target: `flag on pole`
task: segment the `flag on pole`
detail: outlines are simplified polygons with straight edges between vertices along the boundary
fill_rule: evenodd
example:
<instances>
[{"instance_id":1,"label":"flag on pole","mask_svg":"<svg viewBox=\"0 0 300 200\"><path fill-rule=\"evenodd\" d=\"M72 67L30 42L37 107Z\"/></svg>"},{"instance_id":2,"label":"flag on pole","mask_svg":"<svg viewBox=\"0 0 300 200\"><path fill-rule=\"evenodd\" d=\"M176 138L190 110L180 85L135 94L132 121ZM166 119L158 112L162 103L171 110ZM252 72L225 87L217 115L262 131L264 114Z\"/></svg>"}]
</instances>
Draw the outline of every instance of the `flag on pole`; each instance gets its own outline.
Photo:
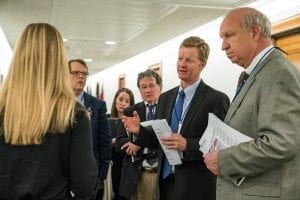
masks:
<instances>
[{"instance_id":1,"label":"flag on pole","mask_svg":"<svg viewBox=\"0 0 300 200\"><path fill-rule=\"evenodd\" d=\"M91 89L89 85L86 87L86 92L91 95Z\"/></svg>"},{"instance_id":2,"label":"flag on pole","mask_svg":"<svg viewBox=\"0 0 300 200\"><path fill-rule=\"evenodd\" d=\"M99 83L97 81L96 88L96 96L99 100L99 96L100 88Z\"/></svg>"},{"instance_id":3,"label":"flag on pole","mask_svg":"<svg viewBox=\"0 0 300 200\"><path fill-rule=\"evenodd\" d=\"M100 92L99 90L99 97L97 97L101 100L104 100L104 94L103 85L102 83L101 90Z\"/></svg>"}]
</instances>

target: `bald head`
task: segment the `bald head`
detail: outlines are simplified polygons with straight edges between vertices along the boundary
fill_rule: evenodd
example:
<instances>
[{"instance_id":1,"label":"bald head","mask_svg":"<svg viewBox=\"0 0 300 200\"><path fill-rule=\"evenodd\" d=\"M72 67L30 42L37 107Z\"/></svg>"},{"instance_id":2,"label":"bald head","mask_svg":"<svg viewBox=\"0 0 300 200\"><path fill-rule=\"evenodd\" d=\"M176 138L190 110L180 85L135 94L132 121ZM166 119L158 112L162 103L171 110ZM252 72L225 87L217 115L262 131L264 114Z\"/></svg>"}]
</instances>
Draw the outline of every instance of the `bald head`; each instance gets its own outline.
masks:
<instances>
[{"instance_id":1,"label":"bald head","mask_svg":"<svg viewBox=\"0 0 300 200\"><path fill-rule=\"evenodd\" d=\"M237 8L230 11L225 17L221 25L220 30L220 36L222 39L222 50L226 51L227 57L233 62L244 68L247 68L255 57L259 53L268 46L272 44L271 37L271 24L268 18L264 14L253 8L246 7L242 8Z\"/></svg>"},{"instance_id":2,"label":"bald head","mask_svg":"<svg viewBox=\"0 0 300 200\"><path fill-rule=\"evenodd\" d=\"M249 7L245 7L241 8L237 8L232 10L226 15L225 19L231 17L235 17L240 23L242 29L246 31L248 29L254 26L258 26L261 30L260 32L263 37L270 38L271 36L271 23L270 21L264 14L257 10L253 8Z\"/></svg>"}]
</instances>

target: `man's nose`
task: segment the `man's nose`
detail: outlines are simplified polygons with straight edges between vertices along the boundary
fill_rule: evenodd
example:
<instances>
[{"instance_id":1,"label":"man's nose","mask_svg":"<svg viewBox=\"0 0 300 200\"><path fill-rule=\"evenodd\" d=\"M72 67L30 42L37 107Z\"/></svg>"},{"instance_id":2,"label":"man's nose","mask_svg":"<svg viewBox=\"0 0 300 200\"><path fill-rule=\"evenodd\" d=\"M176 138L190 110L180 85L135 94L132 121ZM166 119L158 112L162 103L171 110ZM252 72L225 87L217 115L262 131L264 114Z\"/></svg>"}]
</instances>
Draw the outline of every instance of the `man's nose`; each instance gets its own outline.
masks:
<instances>
[{"instance_id":1,"label":"man's nose","mask_svg":"<svg viewBox=\"0 0 300 200\"><path fill-rule=\"evenodd\" d=\"M224 39L222 42L221 50L222 48L223 51L228 49L229 47L228 41L227 43Z\"/></svg>"}]
</instances>

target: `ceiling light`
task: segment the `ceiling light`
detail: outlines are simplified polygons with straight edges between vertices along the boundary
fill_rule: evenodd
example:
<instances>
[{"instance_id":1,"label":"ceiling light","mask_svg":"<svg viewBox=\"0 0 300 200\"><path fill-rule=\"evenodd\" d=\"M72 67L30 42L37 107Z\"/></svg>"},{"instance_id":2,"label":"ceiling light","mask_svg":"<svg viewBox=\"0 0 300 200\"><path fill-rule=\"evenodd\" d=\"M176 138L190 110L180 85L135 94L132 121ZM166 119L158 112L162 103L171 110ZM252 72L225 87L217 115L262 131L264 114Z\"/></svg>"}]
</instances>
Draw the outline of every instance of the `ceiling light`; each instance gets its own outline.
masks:
<instances>
[{"instance_id":1,"label":"ceiling light","mask_svg":"<svg viewBox=\"0 0 300 200\"><path fill-rule=\"evenodd\" d=\"M109 45L115 45L117 43L113 41L106 41L105 43Z\"/></svg>"},{"instance_id":2,"label":"ceiling light","mask_svg":"<svg viewBox=\"0 0 300 200\"><path fill-rule=\"evenodd\" d=\"M87 58L83 60L86 62L92 62L94 60L92 59Z\"/></svg>"},{"instance_id":3,"label":"ceiling light","mask_svg":"<svg viewBox=\"0 0 300 200\"><path fill-rule=\"evenodd\" d=\"M63 41L66 42L69 40L65 38L64 39L63 37Z\"/></svg>"}]
</instances>

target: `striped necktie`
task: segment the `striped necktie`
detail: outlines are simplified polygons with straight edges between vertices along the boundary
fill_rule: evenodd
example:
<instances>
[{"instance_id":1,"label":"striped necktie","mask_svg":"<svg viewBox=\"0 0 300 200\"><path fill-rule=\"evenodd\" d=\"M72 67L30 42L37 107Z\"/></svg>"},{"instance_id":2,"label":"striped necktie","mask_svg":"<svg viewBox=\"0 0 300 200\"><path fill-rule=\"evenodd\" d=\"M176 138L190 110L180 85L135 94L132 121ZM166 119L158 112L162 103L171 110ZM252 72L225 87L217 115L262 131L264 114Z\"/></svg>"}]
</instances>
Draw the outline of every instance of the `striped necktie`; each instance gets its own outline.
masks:
<instances>
[{"instance_id":1,"label":"striped necktie","mask_svg":"<svg viewBox=\"0 0 300 200\"><path fill-rule=\"evenodd\" d=\"M235 97L238 95L246 81L250 75L248 74L244 71L240 74L240 75L239 77L237 86L236 91Z\"/></svg>"}]
</instances>

